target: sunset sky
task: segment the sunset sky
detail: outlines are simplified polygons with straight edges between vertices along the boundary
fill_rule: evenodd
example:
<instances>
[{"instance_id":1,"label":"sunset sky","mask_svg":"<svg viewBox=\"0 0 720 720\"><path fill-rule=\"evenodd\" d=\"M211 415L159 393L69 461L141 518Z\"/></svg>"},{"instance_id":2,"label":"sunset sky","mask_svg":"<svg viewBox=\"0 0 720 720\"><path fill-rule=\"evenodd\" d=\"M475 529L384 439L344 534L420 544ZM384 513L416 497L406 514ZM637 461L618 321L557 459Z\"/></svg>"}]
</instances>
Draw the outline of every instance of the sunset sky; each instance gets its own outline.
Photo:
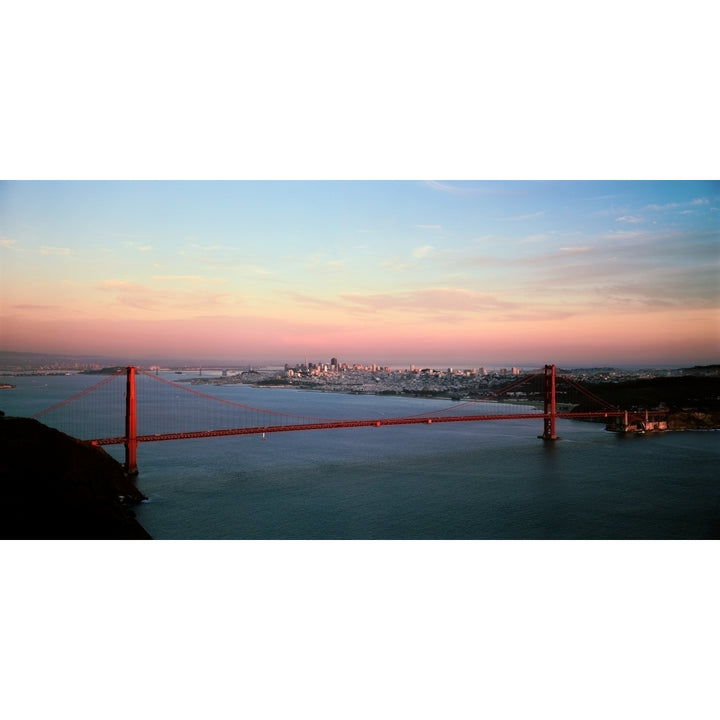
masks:
<instances>
[{"instance_id":1,"label":"sunset sky","mask_svg":"<svg viewBox=\"0 0 720 720\"><path fill-rule=\"evenodd\" d=\"M0 346L3 350L150 359L171 357L261 363L340 360L401 365L428 363L471 366L507 364L534 366L548 362L566 365L687 365L720 362L720 183L716 182L307 181L126 181L29 181L0 183Z\"/></svg>"}]
</instances>

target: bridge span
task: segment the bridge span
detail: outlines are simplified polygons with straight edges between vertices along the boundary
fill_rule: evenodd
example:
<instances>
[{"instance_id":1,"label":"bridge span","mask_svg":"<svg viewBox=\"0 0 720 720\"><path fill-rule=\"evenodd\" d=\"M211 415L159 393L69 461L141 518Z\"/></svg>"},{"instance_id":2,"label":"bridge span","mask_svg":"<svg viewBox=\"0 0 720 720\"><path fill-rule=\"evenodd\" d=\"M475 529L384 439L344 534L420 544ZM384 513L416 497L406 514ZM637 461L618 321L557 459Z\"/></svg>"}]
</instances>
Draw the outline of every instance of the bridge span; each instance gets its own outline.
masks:
<instances>
[{"instance_id":1,"label":"bridge span","mask_svg":"<svg viewBox=\"0 0 720 720\"><path fill-rule=\"evenodd\" d=\"M80 421L70 412L65 424L75 436L96 446L125 445L125 469L128 474L138 474L137 451L139 443L286 432L408 425L515 420L543 420L543 432L538 437L546 441L558 440L556 423L558 419L589 419L614 420L620 429L627 429L634 423L648 422L648 411L630 413L611 405L568 377L558 376L554 365L546 365L542 370L527 374L494 392L476 399L414 416L349 419L312 418L252 407L200 392L130 366L122 373L110 376L74 396L38 413L34 417L63 413L67 418L69 409L81 407L80 399L99 398L93 410L80 410ZM533 392L543 410L527 411L527 403L519 408L496 402L504 396L534 382L541 386ZM89 428L85 420L95 416L106 418L110 406L120 407L124 406L122 432L107 432L108 423L101 430ZM564 383L563 406L568 406L567 387L571 389L598 409L558 410L558 378ZM152 423L152 414L160 406L169 408L163 415L174 416L175 423L184 427L163 428ZM125 379L122 405L107 394L112 382L124 375ZM153 389L163 388L165 394L138 398L138 375ZM150 417L139 432L138 427L142 413ZM668 411L652 411L653 418L662 417ZM487 404L493 402L493 412L487 412Z\"/></svg>"}]
</instances>

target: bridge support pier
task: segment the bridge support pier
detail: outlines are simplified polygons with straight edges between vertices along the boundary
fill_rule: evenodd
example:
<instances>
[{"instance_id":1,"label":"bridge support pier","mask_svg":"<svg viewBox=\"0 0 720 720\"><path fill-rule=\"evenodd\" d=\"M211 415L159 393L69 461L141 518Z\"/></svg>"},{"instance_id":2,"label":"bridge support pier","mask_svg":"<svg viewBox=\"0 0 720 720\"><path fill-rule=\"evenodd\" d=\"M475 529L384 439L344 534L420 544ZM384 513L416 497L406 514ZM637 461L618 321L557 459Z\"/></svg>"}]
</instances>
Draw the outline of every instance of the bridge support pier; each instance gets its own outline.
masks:
<instances>
[{"instance_id":1,"label":"bridge support pier","mask_svg":"<svg viewBox=\"0 0 720 720\"><path fill-rule=\"evenodd\" d=\"M126 399L125 436L125 473L130 476L138 475L137 456L137 417L135 377L136 369L134 366L127 366Z\"/></svg>"},{"instance_id":2,"label":"bridge support pier","mask_svg":"<svg viewBox=\"0 0 720 720\"><path fill-rule=\"evenodd\" d=\"M544 379L544 432L539 438L548 441L553 441L558 439L556 432L556 420L557 416L556 407L556 372L555 365L546 365Z\"/></svg>"}]
</instances>

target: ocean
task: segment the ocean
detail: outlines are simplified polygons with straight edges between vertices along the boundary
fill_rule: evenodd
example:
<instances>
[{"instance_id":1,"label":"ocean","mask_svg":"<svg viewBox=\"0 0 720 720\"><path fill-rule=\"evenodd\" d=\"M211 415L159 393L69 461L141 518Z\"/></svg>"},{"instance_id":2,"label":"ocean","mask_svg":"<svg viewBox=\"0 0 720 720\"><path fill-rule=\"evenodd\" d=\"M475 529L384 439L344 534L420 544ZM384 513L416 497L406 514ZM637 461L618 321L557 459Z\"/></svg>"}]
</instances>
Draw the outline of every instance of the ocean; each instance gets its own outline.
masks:
<instances>
[{"instance_id":1,"label":"ocean","mask_svg":"<svg viewBox=\"0 0 720 720\"><path fill-rule=\"evenodd\" d=\"M296 432L139 444L137 485L149 499L135 508L137 519L155 539L431 539L708 539L720 537L720 433L694 431L622 436L605 431L603 425L578 421L558 420L558 442L539 441L543 421L519 420ZM257 388L241 385L205 385L203 392L252 406L312 416L336 418L377 418L423 413L450 404L447 400L315 392L283 388ZM7 415L29 416L95 383L97 375L0 377L17 387L0 391L0 408ZM107 452L122 461L122 447L107 447Z\"/></svg>"}]
</instances>

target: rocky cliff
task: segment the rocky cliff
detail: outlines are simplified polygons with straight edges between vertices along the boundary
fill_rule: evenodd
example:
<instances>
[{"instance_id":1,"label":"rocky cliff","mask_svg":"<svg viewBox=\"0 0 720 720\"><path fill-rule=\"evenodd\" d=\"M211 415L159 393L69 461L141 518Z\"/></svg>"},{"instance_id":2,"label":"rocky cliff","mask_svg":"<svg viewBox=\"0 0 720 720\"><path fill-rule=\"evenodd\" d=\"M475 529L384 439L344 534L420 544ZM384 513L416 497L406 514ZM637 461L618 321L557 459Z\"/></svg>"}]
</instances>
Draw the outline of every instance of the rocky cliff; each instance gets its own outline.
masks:
<instances>
[{"instance_id":1,"label":"rocky cliff","mask_svg":"<svg viewBox=\"0 0 720 720\"><path fill-rule=\"evenodd\" d=\"M32 419L0 417L0 537L6 539L151 539L134 517L134 513L125 505L144 499L133 482L124 475L121 465L99 447L92 447Z\"/></svg>"}]
</instances>

